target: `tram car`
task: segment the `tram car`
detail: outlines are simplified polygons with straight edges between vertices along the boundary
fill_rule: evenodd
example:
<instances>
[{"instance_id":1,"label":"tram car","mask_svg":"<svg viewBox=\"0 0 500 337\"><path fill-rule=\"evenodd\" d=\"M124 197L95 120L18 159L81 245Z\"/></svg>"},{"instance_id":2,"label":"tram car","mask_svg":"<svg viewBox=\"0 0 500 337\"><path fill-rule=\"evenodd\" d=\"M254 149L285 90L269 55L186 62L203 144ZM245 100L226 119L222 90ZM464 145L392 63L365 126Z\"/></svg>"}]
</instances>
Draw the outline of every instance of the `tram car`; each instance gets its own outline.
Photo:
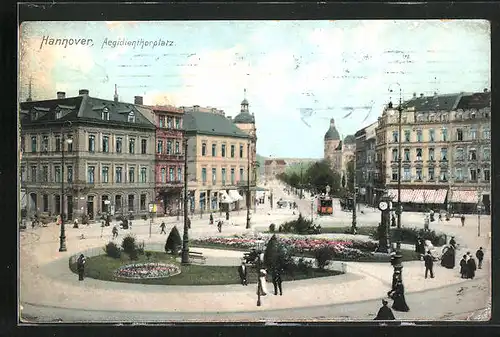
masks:
<instances>
[{"instance_id":1,"label":"tram car","mask_svg":"<svg viewBox=\"0 0 500 337\"><path fill-rule=\"evenodd\" d=\"M331 197L322 195L318 197L317 202L317 214L320 215L332 215L333 213L333 200Z\"/></svg>"}]
</instances>

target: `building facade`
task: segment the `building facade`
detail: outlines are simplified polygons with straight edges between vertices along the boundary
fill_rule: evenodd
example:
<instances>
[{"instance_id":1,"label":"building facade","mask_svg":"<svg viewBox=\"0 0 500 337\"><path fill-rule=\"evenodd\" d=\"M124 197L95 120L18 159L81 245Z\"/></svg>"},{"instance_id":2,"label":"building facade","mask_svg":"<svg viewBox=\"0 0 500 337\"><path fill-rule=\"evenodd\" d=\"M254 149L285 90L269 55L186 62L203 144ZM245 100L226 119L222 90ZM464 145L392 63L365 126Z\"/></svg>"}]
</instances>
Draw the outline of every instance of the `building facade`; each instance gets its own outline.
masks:
<instances>
[{"instance_id":1,"label":"building facade","mask_svg":"<svg viewBox=\"0 0 500 337\"><path fill-rule=\"evenodd\" d=\"M375 177L376 169L375 160L376 154L375 150L376 142L376 137L375 130L378 123L376 122L360 130L355 134L356 140L356 184L359 189L358 200L370 205L375 205L376 200L375 185Z\"/></svg>"},{"instance_id":2,"label":"building facade","mask_svg":"<svg viewBox=\"0 0 500 337\"><path fill-rule=\"evenodd\" d=\"M116 93L113 101L91 97L88 90L81 89L78 96L67 98L63 92L57 92L57 99L24 102L20 103L21 117L21 150L23 154L21 164L21 186L27 198L27 214L32 215L38 212L61 214L60 202L62 185L64 180L65 194L63 212L70 219L87 213L91 219L97 218L98 214L108 212L112 214L142 214L148 212L148 204L154 201L154 162L155 126L132 104L119 102ZM64 176L62 168L62 150L64 150ZM71 139L71 145L62 139Z\"/></svg>"},{"instance_id":3,"label":"building facade","mask_svg":"<svg viewBox=\"0 0 500 337\"><path fill-rule=\"evenodd\" d=\"M269 159L264 161L264 165L265 177L266 180L273 180L279 174L285 173L287 167L287 163L285 160L281 159Z\"/></svg>"},{"instance_id":4,"label":"building facade","mask_svg":"<svg viewBox=\"0 0 500 337\"><path fill-rule=\"evenodd\" d=\"M388 188L391 195L397 199L397 185L398 175L401 175L401 202L421 208L430 206L445 207L458 212L474 212L479 202L483 202L488 212L490 207L491 165L490 130L490 108L491 94L487 91L471 94L465 93L442 95L414 97L403 104L402 119L402 135L399 134L398 111L389 105L378 120L376 152L377 150L378 178L381 187ZM398 157L401 156L402 170L398 172ZM401 153L399 153L399 137L401 137Z\"/></svg>"},{"instance_id":5,"label":"building facade","mask_svg":"<svg viewBox=\"0 0 500 337\"><path fill-rule=\"evenodd\" d=\"M248 168L251 163L249 155L249 148L251 141L249 135L242 131L228 118L222 115L209 112L192 111L184 114L184 122L185 136L188 146L187 154L188 168L188 188L190 197L189 204L192 213L230 210L246 208L246 195L248 179Z\"/></svg>"},{"instance_id":6,"label":"building facade","mask_svg":"<svg viewBox=\"0 0 500 337\"><path fill-rule=\"evenodd\" d=\"M334 119L332 117L330 120L330 126L325 134L324 139L324 159L330 163L332 169L337 172L342 172L342 144L339 132L336 128Z\"/></svg>"}]
</instances>

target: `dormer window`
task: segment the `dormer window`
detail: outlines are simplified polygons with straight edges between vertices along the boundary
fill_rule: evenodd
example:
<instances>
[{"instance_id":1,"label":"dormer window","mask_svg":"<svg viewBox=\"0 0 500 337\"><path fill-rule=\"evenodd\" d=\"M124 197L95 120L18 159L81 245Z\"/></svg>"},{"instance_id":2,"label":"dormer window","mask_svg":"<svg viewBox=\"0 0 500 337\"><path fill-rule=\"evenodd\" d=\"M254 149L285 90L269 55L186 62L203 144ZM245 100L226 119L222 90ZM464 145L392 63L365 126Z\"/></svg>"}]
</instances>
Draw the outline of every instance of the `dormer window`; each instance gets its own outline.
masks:
<instances>
[{"instance_id":1,"label":"dormer window","mask_svg":"<svg viewBox=\"0 0 500 337\"><path fill-rule=\"evenodd\" d=\"M62 116L62 112L60 108L57 108L55 112L55 119L60 119Z\"/></svg>"},{"instance_id":2,"label":"dormer window","mask_svg":"<svg viewBox=\"0 0 500 337\"><path fill-rule=\"evenodd\" d=\"M135 115L133 111L131 111L128 115L128 122L130 123L134 123L135 121Z\"/></svg>"},{"instance_id":3,"label":"dormer window","mask_svg":"<svg viewBox=\"0 0 500 337\"><path fill-rule=\"evenodd\" d=\"M37 119L38 117L38 112L36 110L32 110L34 111L31 111L31 120L33 121Z\"/></svg>"},{"instance_id":4,"label":"dormer window","mask_svg":"<svg viewBox=\"0 0 500 337\"><path fill-rule=\"evenodd\" d=\"M109 120L109 109L106 107L104 107L101 114L102 120L107 120L105 121Z\"/></svg>"}]
</instances>

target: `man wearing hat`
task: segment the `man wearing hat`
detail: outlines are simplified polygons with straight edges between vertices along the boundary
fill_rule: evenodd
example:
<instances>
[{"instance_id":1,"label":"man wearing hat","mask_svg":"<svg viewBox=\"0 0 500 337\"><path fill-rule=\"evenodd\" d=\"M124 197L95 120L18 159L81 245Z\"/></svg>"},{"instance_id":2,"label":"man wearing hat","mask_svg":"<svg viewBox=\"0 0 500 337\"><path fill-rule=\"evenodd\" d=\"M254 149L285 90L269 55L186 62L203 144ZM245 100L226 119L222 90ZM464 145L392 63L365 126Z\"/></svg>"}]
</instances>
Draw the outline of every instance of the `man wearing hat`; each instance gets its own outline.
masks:
<instances>
[{"instance_id":1,"label":"man wearing hat","mask_svg":"<svg viewBox=\"0 0 500 337\"><path fill-rule=\"evenodd\" d=\"M247 281L247 268L244 260L243 260L238 268L238 271L240 279L241 284L245 286L248 284Z\"/></svg>"},{"instance_id":2,"label":"man wearing hat","mask_svg":"<svg viewBox=\"0 0 500 337\"><path fill-rule=\"evenodd\" d=\"M382 306L379 310L377 315L374 320L395 320L395 318L392 311L388 306L388 302L384 299L382 299Z\"/></svg>"},{"instance_id":3,"label":"man wearing hat","mask_svg":"<svg viewBox=\"0 0 500 337\"><path fill-rule=\"evenodd\" d=\"M86 260L83 254L80 254L80 255L77 261L77 269L79 277L79 281L83 281L84 279L84 272Z\"/></svg>"}]
</instances>

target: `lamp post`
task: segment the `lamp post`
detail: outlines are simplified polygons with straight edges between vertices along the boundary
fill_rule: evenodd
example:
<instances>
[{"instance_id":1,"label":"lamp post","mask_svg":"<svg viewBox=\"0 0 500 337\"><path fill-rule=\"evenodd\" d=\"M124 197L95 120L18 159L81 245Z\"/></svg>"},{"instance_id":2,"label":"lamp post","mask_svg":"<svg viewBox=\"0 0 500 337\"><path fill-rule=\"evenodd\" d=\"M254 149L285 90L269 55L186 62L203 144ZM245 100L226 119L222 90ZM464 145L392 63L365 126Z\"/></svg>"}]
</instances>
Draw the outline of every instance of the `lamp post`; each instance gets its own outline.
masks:
<instances>
[{"instance_id":1,"label":"lamp post","mask_svg":"<svg viewBox=\"0 0 500 337\"><path fill-rule=\"evenodd\" d=\"M250 180L250 163L251 165L250 158L250 140L247 144L247 185L246 204L247 208L246 221L246 229L250 229L250 209L251 205Z\"/></svg>"},{"instance_id":2,"label":"lamp post","mask_svg":"<svg viewBox=\"0 0 500 337\"><path fill-rule=\"evenodd\" d=\"M184 198L184 223L183 238L182 247L181 264L189 264L189 250L188 243L189 245L188 228L188 186L187 181L188 183L187 160L187 156L188 144L187 139L184 139Z\"/></svg>"},{"instance_id":3,"label":"lamp post","mask_svg":"<svg viewBox=\"0 0 500 337\"><path fill-rule=\"evenodd\" d=\"M481 235L481 222L480 218L481 212L483 208L483 204L481 200L478 201L477 210L477 234L479 238Z\"/></svg>"},{"instance_id":4,"label":"lamp post","mask_svg":"<svg viewBox=\"0 0 500 337\"><path fill-rule=\"evenodd\" d=\"M357 219L355 218L357 217L356 210L356 203L357 199L356 194L357 194L356 181L356 153L354 158L353 165L353 199L352 218L352 225L351 230L354 235L356 232Z\"/></svg>"},{"instance_id":5,"label":"lamp post","mask_svg":"<svg viewBox=\"0 0 500 337\"><path fill-rule=\"evenodd\" d=\"M60 239L60 243L59 252L67 252L66 243L65 229L64 208L64 198L65 194L64 179L64 147L65 143L71 144L73 139L69 138L65 139L64 131L64 127L67 126L70 128L72 124L71 121L66 121L63 125L61 131L61 189L61 193L60 208L61 212Z\"/></svg>"}]
</instances>

